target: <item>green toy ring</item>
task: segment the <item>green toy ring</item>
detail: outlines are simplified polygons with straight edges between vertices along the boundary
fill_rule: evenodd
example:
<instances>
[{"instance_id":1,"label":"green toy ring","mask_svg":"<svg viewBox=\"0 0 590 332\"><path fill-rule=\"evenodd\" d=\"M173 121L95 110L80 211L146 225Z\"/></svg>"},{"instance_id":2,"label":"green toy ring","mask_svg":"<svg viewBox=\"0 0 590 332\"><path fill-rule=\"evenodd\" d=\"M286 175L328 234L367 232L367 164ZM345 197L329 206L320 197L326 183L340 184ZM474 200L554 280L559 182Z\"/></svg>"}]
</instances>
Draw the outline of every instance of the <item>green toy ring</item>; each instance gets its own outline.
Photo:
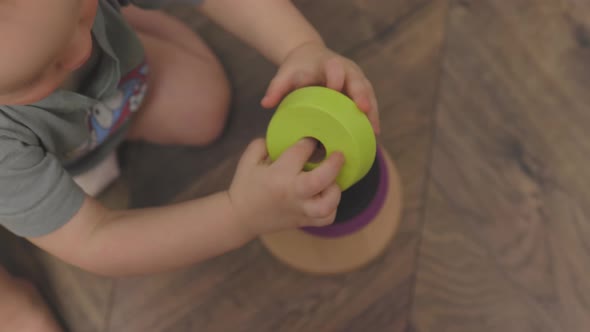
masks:
<instances>
[{"instance_id":1,"label":"green toy ring","mask_svg":"<svg viewBox=\"0 0 590 332\"><path fill-rule=\"evenodd\" d=\"M345 157L345 163L336 181L342 190L346 190L365 176L371 167L376 155L376 139L369 120L350 98L340 92L323 87L314 86L297 89L285 97L278 107L268 126L266 139L268 152L272 161L276 160L284 151L303 138L310 137L315 139L322 143L325 148L327 156L336 151L342 152ZM308 162L304 168L309 171L320 164Z\"/></svg>"}]
</instances>

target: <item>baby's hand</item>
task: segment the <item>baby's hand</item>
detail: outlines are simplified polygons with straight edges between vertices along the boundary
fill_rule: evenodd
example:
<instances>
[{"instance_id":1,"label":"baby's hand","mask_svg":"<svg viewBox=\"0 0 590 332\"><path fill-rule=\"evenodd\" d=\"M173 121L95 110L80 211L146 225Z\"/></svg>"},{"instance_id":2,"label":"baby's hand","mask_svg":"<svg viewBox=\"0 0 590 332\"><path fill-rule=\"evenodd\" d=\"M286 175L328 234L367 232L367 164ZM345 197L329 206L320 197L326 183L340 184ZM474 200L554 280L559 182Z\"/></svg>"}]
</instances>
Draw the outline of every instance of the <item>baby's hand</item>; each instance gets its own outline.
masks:
<instances>
[{"instance_id":1,"label":"baby's hand","mask_svg":"<svg viewBox=\"0 0 590 332\"><path fill-rule=\"evenodd\" d=\"M283 153L279 159L272 163L268 159L266 144L262 138L251 143L242 156L232 183L228 192L235 212L239 220L243 220L248 233L253 236L284 229L306 226L324 226L333 223L342 192L334 181L344 163L344 157L342 153L333 153L316 168L310 172L303 171L303 167L312 154L315 148L314 142L308 139L300 141Z\"/></svg>"},{"instance_id":2,"label":"baby's hand","mask_svg":"<svg viewBox=\"0 0 590 332\"><path fill-rule=\"evenodd\" d=\"M276 75L271 82L261 103L263 107L270 108L275 107L284 96L294 89L312 85L324 85L329 88L343 92L353 99L359 108L366 113L376 133L380 132L379 123L378 106L372 85L365 76L359 66L352 61L335 53L318 42L310 42L296 48L285 58Z\"/></svg>"}]
</instances>

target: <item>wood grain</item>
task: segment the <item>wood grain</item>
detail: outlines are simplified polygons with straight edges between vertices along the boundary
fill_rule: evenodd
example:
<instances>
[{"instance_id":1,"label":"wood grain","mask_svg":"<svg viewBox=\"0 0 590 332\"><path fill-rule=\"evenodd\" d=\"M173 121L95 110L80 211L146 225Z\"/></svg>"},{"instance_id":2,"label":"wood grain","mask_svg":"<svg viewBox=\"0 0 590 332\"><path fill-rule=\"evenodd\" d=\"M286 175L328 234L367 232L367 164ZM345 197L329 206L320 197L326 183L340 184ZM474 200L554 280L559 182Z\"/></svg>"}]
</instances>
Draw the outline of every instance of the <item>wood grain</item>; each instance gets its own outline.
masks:
<instances>
[{"instance_id":1,"label":"wood grain","mask_svg":"<svg viewBox=\"0 0 590 332\"><path fill-rule=\"evenodd\" d=\"M521 0L513 1L488 0L484 1L453 1L450 11L448 34L438 110L432 173L420 259L413 318L416 331L486 331L553 331L587 331L590 324L590 259L590 179L587 166L590 161L590 96L587 92L590 84L590 1Z\"/></svg>"}]
</instances>

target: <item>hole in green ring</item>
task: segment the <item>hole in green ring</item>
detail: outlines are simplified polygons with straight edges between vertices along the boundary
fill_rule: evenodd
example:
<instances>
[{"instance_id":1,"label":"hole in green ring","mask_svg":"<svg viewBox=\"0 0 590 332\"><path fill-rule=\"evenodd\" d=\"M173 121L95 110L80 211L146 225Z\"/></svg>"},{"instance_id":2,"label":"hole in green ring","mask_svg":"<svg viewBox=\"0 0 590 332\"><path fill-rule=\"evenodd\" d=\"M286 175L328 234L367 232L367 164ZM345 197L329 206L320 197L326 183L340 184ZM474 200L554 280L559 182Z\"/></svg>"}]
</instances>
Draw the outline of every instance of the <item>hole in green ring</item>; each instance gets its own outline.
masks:
<instances>
[{"instance_id":1,"label":"hole in green ring","mask_svg":"<svg viewBox=\"0 0 590 332\"><path fill-rule=\"evenodd\" d=\"M309 139L313 141L315 144L315 148L311 156L308 160L308 162L314 164L318 164L325 160L327 152L325 147L324 144L315 138L311 137L305 137L305 139Z\"/></svg>"}]
</instances>

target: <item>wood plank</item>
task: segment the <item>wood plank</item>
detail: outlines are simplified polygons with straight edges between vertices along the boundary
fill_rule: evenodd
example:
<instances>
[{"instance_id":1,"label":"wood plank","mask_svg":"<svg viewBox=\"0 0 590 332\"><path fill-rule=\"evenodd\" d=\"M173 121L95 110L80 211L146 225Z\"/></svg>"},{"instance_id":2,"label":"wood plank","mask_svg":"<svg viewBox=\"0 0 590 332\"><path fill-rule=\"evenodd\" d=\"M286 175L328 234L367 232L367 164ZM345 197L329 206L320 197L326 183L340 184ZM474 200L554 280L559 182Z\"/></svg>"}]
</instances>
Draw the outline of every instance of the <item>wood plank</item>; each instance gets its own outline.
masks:
<instances>
[{"instance_id":1,"label":"wood plank","mask_svg":"<svg viewBox=\"0 0 590 332\"><path fill-rule=\"evenodd\" d=\"M35 250L43 267L43 276L42 289L48 293L49 303L58 315L58 317L70 331L101 332L106 328L106 317L109 311L113 281L109 278L94 275L67 264L53 257Z\"/></svg>"},{"instance_id":2,"label":"wood plank","mask_svg":"<svg viewBox=\"0 0 590 332\"><path fill-rule=\"evenodd\" d=\"M406 206L400 232L385 254L365 269L342 276L320 278L307 276L281 265L256 241L239 250L187 269L148 277L121 279L116 282L109 331L341 331L401 331L405 329L412 290L421 225L420 221L432 127L432 112L439 71L439 58L446 14L446 1L394 1L384 0L348 1L296 2L323 33L329 44L359 62L375 85L381 105L384 131L381 140L397 161L404 182ZM195 26L214 46L226 65L235 85L235 104L231 122L223 139L212 147L205 149L174 149L135 145L128 149L129 168L135 170L131 176L132 203L138 206L159 204L201 196L227 187L240 153L249 140L264 133L270 114L260 111L258 103L274 70L268 63L241 44L206 22L195 22ZM330 20L320 20L320 14L331 13ZM191 20L192 14L182 12L186 20ZM351 33L342 37L342 26ZM150 178L149 182L136 180Z\"/></svg>"},{"instance_id":3,"label":"wood plank","mask_svg":"<svg viewBox=\"0 0 590 332\"><path fill-rule=\"evenodd\" d=\"M587 331L590 324L590 244L590 178L587 165L590 161L590 96L587 92L590 85L590 1L521 0L513 1L486 0L482 1L454 1L451 9L439 104L431 183L421 250L413 319L416 331L500 331L504 332Z\"/></svg>"}]
</instances>

